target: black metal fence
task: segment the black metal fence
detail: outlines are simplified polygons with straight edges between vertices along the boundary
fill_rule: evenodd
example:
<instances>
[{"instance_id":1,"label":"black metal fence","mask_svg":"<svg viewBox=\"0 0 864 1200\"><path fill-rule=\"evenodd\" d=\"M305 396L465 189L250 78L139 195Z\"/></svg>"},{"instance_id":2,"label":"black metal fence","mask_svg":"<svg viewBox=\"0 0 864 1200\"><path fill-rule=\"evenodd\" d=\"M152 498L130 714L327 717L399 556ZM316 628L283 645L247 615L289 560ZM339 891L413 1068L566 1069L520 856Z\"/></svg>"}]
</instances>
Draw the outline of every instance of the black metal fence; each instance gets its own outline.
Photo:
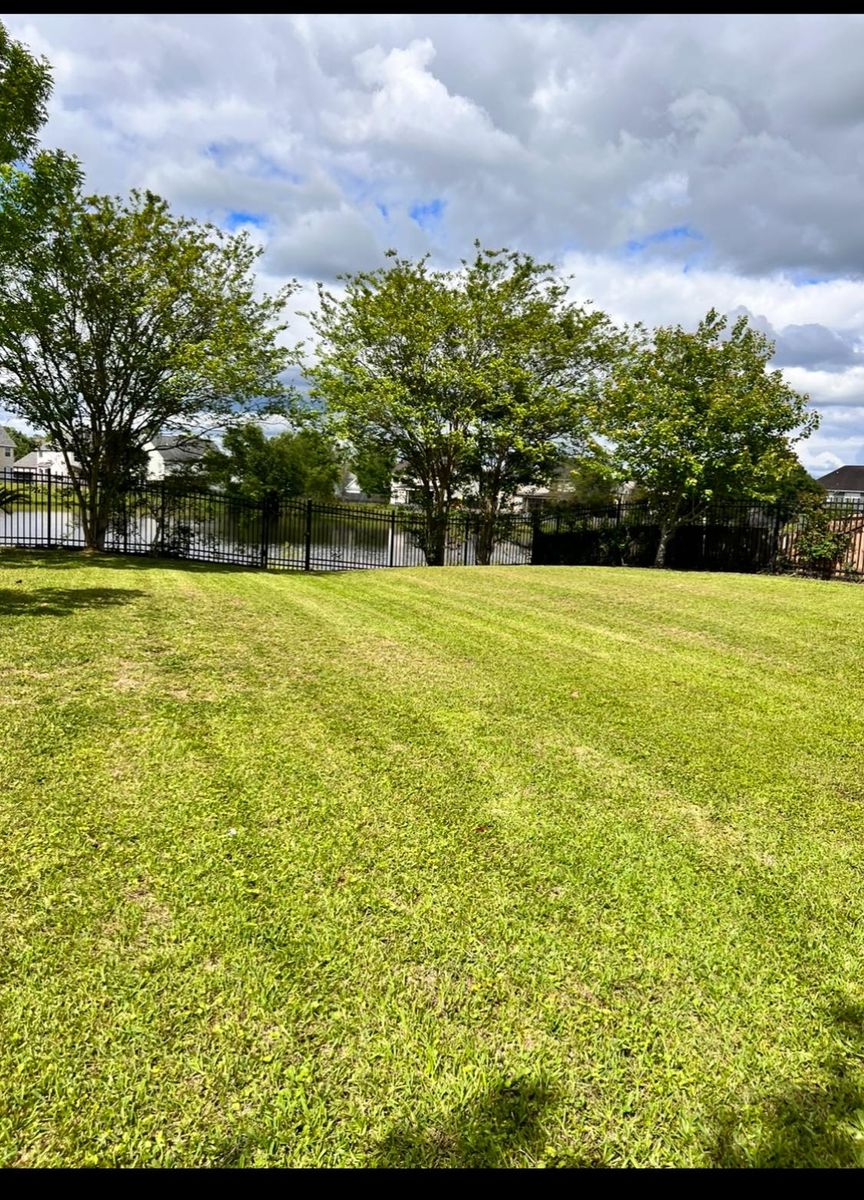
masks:
<instances>
[{"instance_id":1,"label":"black metal fence","mask_svg":"<svg viewBox=\"0 0 864 1200\"><path fill-rule=\"evenodd\" d=\"M410 508L289 499L243 500L170 478L129 489L111 520L104 543L107 551L261 568L315 571L425 565L422 514ZM710 511L679 526L669 542L666 563L670 568L743 572L795 570L827 577L864 578L864 504L829 504L792 516L769 504L716 504ZM651 566L654 562L661 533L656 515L647 504L621 503L606 507L581 508L549 507L527 513L507 513L499 519L491 562L497 565L606 565ZM47 472L0 472L0 544L23 548L84 547L85 541L72 479ZM476 564L477 517L461 507L450 515L447 534L445 565Z\"/></svg>"},{"instance_id":2,"label":"black metal fence","mask_svg":"<svg viewBox=\"0 0 864 1200\"><path fill-rule=\"evenodd\" d=\"M826 577L864 578L864 504L845 502L806 506L796 513L766 503L717 503L706 512L677 526L667 546L666 566L675 569L743 572L792 571ZM660 539L660 521L650 505L642 503L620 503L606 507L547 509L536 515L531 562L538 564L652 566L655 560Z\"/></svg>"},{"instance_id":3,"label":"black metal fence","mask_svg":"<svg viewBox=\"0 0 864 1200\"><path fill-rule=\"evenodd\" d=\"M107 530L104 550L139 555L152 555L261 568L316 571L424 565L422 516L415 509L358 504L344 504L277 498L252 502L169 479L142 484L127 491ZM0 512L0 546L83 548L85 540L72 479L47 473L0 473L0 492L6 492ZM508 514L502 518L491 562L500 565L530 564L533 526L528 514ZM446 565L473 565L476 561L476 517L465 511L454 511L448 523L445 557Z\"/></svg>"}]
</instances>

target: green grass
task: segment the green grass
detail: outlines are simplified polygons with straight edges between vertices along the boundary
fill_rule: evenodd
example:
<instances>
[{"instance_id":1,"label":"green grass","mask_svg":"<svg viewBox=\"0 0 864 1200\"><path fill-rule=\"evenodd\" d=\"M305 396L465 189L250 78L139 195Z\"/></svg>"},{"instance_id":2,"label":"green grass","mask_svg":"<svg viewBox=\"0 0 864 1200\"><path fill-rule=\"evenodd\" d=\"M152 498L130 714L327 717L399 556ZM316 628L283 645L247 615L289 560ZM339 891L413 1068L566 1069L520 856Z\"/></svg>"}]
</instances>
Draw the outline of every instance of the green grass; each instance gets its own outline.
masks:
<instances>
[{"instance_id":1,"label":"green grass","mask_svg":"<svg viewBox=\"0 0 864 1200\"><path fill-rule=\"evenodd\" d=\"M580 568L488 568L278 576L128 560L0 555L0 1161L7 1164L236 1165L851 1165L864 1161L864 588L791 579Z\"/></svg>"}]
</instances>

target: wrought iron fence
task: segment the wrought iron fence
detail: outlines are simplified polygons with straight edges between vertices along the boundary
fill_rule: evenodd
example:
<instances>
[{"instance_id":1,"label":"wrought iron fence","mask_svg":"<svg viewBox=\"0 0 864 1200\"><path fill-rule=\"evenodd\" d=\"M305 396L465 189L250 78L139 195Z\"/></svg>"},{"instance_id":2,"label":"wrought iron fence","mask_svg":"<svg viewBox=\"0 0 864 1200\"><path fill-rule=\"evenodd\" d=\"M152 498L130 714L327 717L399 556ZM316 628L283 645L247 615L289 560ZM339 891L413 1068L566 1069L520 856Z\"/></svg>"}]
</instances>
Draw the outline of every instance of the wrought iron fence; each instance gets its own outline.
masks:
<instances>
[{"instance_id":1,"label":"wrought iron fence","mask_svg":"<svg viewBox=\"0 0 864 1200\"><path fill-rule=\"evenodd\" d=\"M112 517L104 542L104 550L138 555L154 555L259 568L320 571L425 565L422 514L406 507L330 503L273 497L254 502L170 479L141 484L127 491ZM83 548L85 541L73 480L46 472L8 472L0 477L0 546ZM533 526L528 514L503 514L491 561L500 565L530 564ZM473 565L476 561L477 522L474 514L455 510L448 521L445 565Z\"/></svg>"},{"instance_id":2,"label":"wrought iron fence","mask_svg":"<svg viewBox=\"0 0 864 1200\"><path fill-rule=\"evenodd\" d=\"M275 498L252 502L171 478L137 485L126 492L111 519L104 542L107 551L270 569L320 571L425 565L422 513L410 508ZM769 504L721 504L678 526L668 545L666 563L670 568L745 572L794 570L826 577L864 578L864 503L825 504L793 515ZM505 513L498 519L492 564L597 565L652 566L661 534L657 516L648 504L620 503L603 508L546 507L527 513ZM82 548L85 542L73 480L46 472L0 471L0 546ZM461 508L449 516L444 565L474 565L477 561L478 524L476 514Z\"/></svg>"},{"instance_id":3,"label":"wrought iron fence","mask_svg":"<svg viewBox=\"0 0 864 1200\"><path fill-rule=\"evenodd\" d=\"M864 504L845 502L806 506L793 513L779 506L760 503L717 503L708 510L679 524L667 545L666 564L669 568L741 572L790 571L826 577L864 578ZM531 562L539 564L652 566L661 536L657 513L646 503L620 503L604 507L570 509L563 507L542 510L536 515Z\"/></svg>"}]
</instances>

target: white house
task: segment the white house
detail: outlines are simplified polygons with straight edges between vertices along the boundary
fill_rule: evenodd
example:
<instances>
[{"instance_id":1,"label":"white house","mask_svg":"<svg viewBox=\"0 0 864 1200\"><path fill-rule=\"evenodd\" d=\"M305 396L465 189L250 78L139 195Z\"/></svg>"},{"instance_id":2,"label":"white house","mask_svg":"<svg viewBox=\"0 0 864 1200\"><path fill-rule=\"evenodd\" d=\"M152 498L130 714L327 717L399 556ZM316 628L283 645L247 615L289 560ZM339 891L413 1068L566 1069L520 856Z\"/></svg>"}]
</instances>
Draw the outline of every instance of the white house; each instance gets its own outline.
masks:
<instances>
[{"instance_id":1,"label":"white house","mask_svg":"<svg viewBox=\"0 0 864 1200\"><path fill-rule=\"evenodd\" d=\"M208 451L215 448L213 442L206 438L166 435L157 435L152 441L145 444L144 449L148 456L147 475L148 480L158 480L199 463Z\"/></svg>"},{"instance_id":2,"label":"white house","mask_svg":"<svg viewBox=\"0 0 864 1200\"><path fill-rule=\"evenodd\" d=\"M49 471L56 476L69 477L70 472L62 452L50 449L43 443L41 446L25 455L13 463L13 469L15 473L21 472L29 474ZM77 465L73 459L73 465Z\"/></svg>"}]
</instances>

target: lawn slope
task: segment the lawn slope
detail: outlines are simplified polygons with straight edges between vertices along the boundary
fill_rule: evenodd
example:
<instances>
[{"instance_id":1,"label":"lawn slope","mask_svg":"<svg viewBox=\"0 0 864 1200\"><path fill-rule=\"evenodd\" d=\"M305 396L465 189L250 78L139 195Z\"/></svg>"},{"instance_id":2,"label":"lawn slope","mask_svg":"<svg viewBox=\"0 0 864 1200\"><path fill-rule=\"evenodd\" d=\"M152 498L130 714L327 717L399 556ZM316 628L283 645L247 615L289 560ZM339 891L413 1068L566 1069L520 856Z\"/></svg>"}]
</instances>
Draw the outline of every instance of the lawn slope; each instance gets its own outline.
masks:
<instances>
[{"instance_id":1,"label":"lawn slope","mask_svg":"<svg viewBox=\"0 0 864 1200\"><path fill-rule=\"evenodd\" d=\"M864 769L864 588L790 579L581 568L483 568L282 576L128 560L0 554L0 1163L23 1165L624 1165L850 1165L864 1161Z\"/></svg>"}]
</instances>

